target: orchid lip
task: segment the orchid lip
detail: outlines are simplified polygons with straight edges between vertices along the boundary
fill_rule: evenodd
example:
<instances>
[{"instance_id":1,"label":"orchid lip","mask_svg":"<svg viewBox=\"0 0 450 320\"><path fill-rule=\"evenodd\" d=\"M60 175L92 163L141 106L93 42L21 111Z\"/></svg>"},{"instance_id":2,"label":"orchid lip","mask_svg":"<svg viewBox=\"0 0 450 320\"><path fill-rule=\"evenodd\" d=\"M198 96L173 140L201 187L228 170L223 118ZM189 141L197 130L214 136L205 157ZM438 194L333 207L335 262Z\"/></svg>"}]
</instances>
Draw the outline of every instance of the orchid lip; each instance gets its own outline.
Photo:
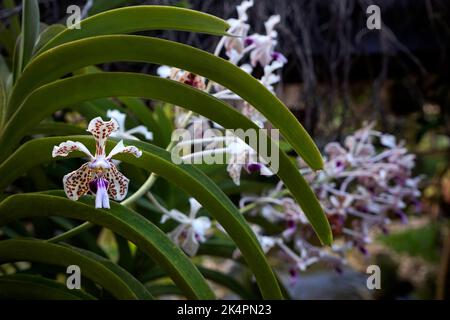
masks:
<instances>
[{"instance_id":1,"label":"orchid lip","mask_svg":"<svg viewBox=\"0 0 450 320\"><path fill-rule=\"evenodd\" d=\"M244 40L244 44L247 46L252 45L254 42L255 41L251 38L247 38Z\"/></svg>"},{"instance_id":2,"label":"orchid lip","mask_svg":"<svg viewBox=\"0 0 450 320\"><path fill-rule=\"evenodd\" d=\"M108 191L109 183L106 179L102 178L97 178L89 182L89 188L92 194L97 194L98 189L103 188L107 189Z\"/></svg>"},{"instance_id":3,"label":"orchid lip","mask_svg":"<svg viewBox=\"0 0 450 320\"><path fill-rule=\"evenodd\" d=\"M261 169L261 165L257 163L251 163L247 165L247 170L251 173L259 171Z\"/></svg>"}]
</instances>

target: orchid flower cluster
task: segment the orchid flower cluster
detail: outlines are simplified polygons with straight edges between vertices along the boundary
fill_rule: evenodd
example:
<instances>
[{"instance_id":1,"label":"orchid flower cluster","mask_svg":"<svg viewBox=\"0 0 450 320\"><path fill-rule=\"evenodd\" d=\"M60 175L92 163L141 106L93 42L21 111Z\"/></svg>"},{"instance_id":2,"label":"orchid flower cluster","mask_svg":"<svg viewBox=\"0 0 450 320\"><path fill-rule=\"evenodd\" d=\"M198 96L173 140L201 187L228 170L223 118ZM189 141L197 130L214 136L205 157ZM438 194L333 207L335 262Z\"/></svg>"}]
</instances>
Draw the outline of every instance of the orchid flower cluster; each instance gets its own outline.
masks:
<instances>
[{"instance_id":1,"label":"orchid flower cluster","mask_svg":"<svg viewBox=\"0 0 450 320\"><path fill-rule=\"evenodd\" d=\"M214 55L220 55L223 51L230 62L238 66L246 72L252 75L257 68L262 68L263 72L260 82L274 93L274 85L280 81L280 76L275 73L287 63L286 57L276 50L278 35L274 27L280 22L280 17L276 15L270 17L265 23L265 34L249 33L251 28L248 22L247 10L254 5L253 0L244 1L236 7L238 17L229 19L230 28L228 32L236 37L223 36L214 51ZM250 119L261 128L265 127L267 119L252 106L231 91L215 83L210 82L205 86L206 80L202 77L183 70L162 65L158 70L159 77L168 78L192 86L197 89L210 92L217 98L228 101L233 103L239 111ZM227 170L235 184L239 186L242 169L249 173L258 172L262 175L269 176L273 174L265 165L261 158L257 157L256 151L243 141L236 139L224 139L218 142L216 151L224 152L230 155ZM208 141L211 137L205 137L204 132L209 129L224 129L220 126L201 116L194 116L181 108L175 106L175 128L182 128L187 127L196 143L204 141L205 145L211 145ZM188 158L203 156L199 153L186 156ZM212 150L204 150L205 155Z\"/></svg>"},{"instance_id":2,"label":"orchid flower cluster","mask_svg":"<svg viewBox=\"0 0 450 320\"><path fill-rule=\"evenodd\" d=\"M272 223L283 226L283 231L276 235L266 235L260 227L255 230L265 252L271 251L291 263L290 272L294 280L298 271L305 270L308 266L322 261L340 271L350 249L356 248L365 255L369 255L366 246L372 242L372 232L380 231L387 234L389 224L393 218L399 218L404 223L408 223L406 212L409 206L418 209L420 195L419 184L422 177L413 177L412 173L415 163L415 156L409 153L402 142L397 142L394 136L374 130L374 123L370 123L347 137L343 145L336 142L329 143L325 148L325 163L323 171L314 172L299 161L300 169L315 192L329 220L335 240L332 248L323 248L313 245L314 235L301 208L295 202L281 183L274 189L259 196L246 196L241 199L240 208L251 206L250 215L259 215Z\"/></svg>"}]
</instances>

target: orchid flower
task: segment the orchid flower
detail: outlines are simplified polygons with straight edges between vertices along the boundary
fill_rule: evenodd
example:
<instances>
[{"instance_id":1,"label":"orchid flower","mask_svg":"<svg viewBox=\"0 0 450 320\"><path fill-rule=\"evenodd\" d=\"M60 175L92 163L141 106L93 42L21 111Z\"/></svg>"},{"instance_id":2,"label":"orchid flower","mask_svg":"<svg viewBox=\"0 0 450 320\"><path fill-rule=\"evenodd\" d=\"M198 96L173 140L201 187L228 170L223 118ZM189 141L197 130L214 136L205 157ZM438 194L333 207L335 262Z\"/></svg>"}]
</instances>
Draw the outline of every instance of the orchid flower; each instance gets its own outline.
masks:
<instances>
[{"instance_id":1,"label":"orchid flower","mask_svg":"<svg viewBox=\"0 0 450 320\"><path fill-rule=\"evenodd\" d=\"M122 153L129 153L137 157L141 156L142 152L134 146L125 146L121 140L106 156L105 144L108 137L119 129L119 123L114 119L105 122L99 117L90 121L87 131L91 133L94 137L96 142L96 149L95 156L91 154L87 147L80 142L68 141L62 143L58 146L54 146L52 154L54 158L59 156L66 157L71 152L76 151L80 151L84 153L89 157L89 161L76 170L64 176L63 181L64 190L68 198L75 201L89 192L96 195L95 204L95 208L110 208L109 197L119 202L126 197L128 190L129 179L119 172L113 163L112 158L116 155Z\"/></svg>"},{"instance_id":2,"label":"orchid flower","mask_svg":"<svg viewBox=\"0 0 450 320\"><path fill-rule=\"evenodd\" d=\"M195 256L199 248L199 244L206 241L207 231L211 228L212 224L208 217L196 217L198 212L202 206L193 198L189 198L190 206L189 217L175 209L168 211L162 216L161 223L163 223L170 218L180 223L174 230L169 233L169 237L190 256Z\"/></svg>"},{"instance_id":3,"label":"orchid flower","mask_svg":"<svg viewBox=\"0 0 450 320\"><path fill-rule=\"evenodd\" d=\"M116 120L119 126L119 128L116 132L112 132L110 136L121 139L140 140L134 134L140 134L144 136L148 140L153 140L153 133L148 130L145 126L141 125L131 129L125 131L125 122L127 115L123 113L118 110L111 110L111 109L107 111L107 117L111 118Z\"/></svg>"},{"instance_id":4,"label":"orchid flower","mask_svg":"<svg viewBox=\"0 0 450 320\"><path fill-rule=\"evenodd\" d=\"M236 7L238 14L238 19L232 18L227 20L230 26L228 32L236 37L223 37L224 45L226 52L227 56L231 58L234 56L234 58L240 57L245 46L245 38L247 35L250 28L247 22L248 20L247 10L254 5L253 0L244 1Z\"/></svg>"},{"instance_id":5,"label":"orchid flower","mask_svg":"<svg viewBox=\"0 0 450 320\"><path fill-rule=\"evenodd\" d=\"M230 157L228 162L227 170L234 183L237 185L240 185L240 178L242 169L244 169L249 173L251 173L259 171L261 175L266 176L272 176L273 174L271 170L264 164L260 161L256 151L241 139L235 136L232 140L227 142L226 151Z\"/></svg>"},{"instance_id":6,"label":"orchid flower","mask_svg":"<svg viewBox=\"0 0 450 320\"><path fill-rule=\"evenodd\" d=\"M205 90L206 87L205 82L205 78L190 72L176 68L167 66L162 66L157 69L157 74L162 78L166 78L186 84L200 90Z\"/></svg>"},{"instance_id":7,"label":"orchid flower","mask_svg":"<svg viewBox=\"0 0 450 320\"><path fill-rule=\"evenodd\" d=\"M274 60L285 61L286 58L280 53L273 50L277 44L277 40L276 39L278 35L275 29L275 25L280 22L280 15L274 15L269 18L265 23L266 33L265 35L258 34L254 34L248 37L248 41L254 48L250 54L250 58L252 66L255 66L259 63L263 67L267 65Z\"/></svg>"}]
</instances>

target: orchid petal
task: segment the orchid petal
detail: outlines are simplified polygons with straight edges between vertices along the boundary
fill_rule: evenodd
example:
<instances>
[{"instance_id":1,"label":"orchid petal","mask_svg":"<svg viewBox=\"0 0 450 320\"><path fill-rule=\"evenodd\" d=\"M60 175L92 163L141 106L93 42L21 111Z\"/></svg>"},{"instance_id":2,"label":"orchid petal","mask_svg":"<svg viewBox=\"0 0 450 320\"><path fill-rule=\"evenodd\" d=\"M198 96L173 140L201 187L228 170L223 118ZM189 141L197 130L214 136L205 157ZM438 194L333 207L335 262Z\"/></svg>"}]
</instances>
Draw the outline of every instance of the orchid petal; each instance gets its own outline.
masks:
<instances>
[{"instance_id":1,"label":"orchid petal","mask_svg":"<svg viewBox=\"0 0 450 320\"><path fill-rule=\"evenodd\" d=\"M178 246L181 246L185 239L187 232L188 225L184 224L180 224L168 234L169 238Z\"/></svg>"},{"instance_id":2,"label":"orchid petal","mask_svg":"<svg viewBox=\"0 0 450 320\"><path fill-rule=\"evenodd\" d=\"M128 153L132 154L136 157L138 158L142 156L142 151L141 151L137 148L134 146L124 146L123 140L120 141L120 142L116 144L116 145L110 152L106 159L109 160L116 155L122 153Z\"/></svg>"},{"instance_id":3,"label":"orchid petal","mask_svg":"<svg viewBox=\"0 0 450 320\"><path fill-rule=\"evenodd\" d=\"M91 133L94 137L96 141L96 155L105 155L105 143L107 139L111 134L119 129L119 124L114 118L109 121L103 121L101 117L97 117L92 120L89 124L87 131Z\"/></svg>"},{"instance_id":4,"label":"orchid petal","mask_svg":"<svg viewBox=\"0 0 450 320\"><path fill-rule=\"evenodd\" d=\"M253 6L254 4L253 0L247 0L249 1L244 1L239 5L236 7L238 14L239 19L243 21L247 21L248 17L246 12L249 8Z\"/></svg>"},{"instance_id":5,"label":"orchid petal","mask_svg":"<svg viewBox=\"0 0 450 320\"><path fill-rule=\"evenodd\" d=\"M53 158L59 156L64 157L68 156L69 153L75 151L80 151L84 153L92 159L94 159L92 155L85 145L80 142L76 142L72 141L69 140L60 144L59 146L54 146L52 154Z\"/></svg>"},{"instance_id":6,"label":"orchid petal","mask_svg":"<svg viewBox=\"0 0 450 320\"><path fill-rule=\"evenodd\" d=\"M202 207L202 206L197 200L193 198L189 198L190 206L190 212L189 216L190 218L194 218L198 212Z\"/></svg>"},{"instance_id":7,"label":"orchid petal","mask_svg":"<svg viewBox=\"0 0 450 320\"><path fill-rule=\"evenodd\" d=\"M264 176L273 176L274 174L268 167L262 164L261 165L260 174Z\"/></svg>"},{"instance_id":8,"label":"orchid petal","mask_svg":"<svg viewBox=\"0 0 450 320\"><path fill-rule=\"evenodd\" d=\"M129 179L122 174L118 170L114 165L115 164L110 163L111 167L106 174L106 179L109 183L108 193L111 198L117 201L122 201L126 197L128 190Z\"/></svg>"},{"instance_id":9,"label":"orchid petal","mask_svg":"<svg viewBox=\"0 0 450 320\"><path fill-rule=\"evenodd\" d=\"M89 190L89 183L93 178L93 173L89 167L89 163L84 163L79 169L72 172L64 176L63 181L64 190L68 198L75 201L79 199L82 196L86 194Z\"/></svg>"},{"instance_id":10,"label":"orchid petal","mask_svg":"<svg viewBox=\"0 0 450 320\"><path fill-rule=\"evenodd\" d=\"M207 217L199 217L192 222L192 228L195 232L198 237L198 240L202 242L206 241L206 240L205 236L208 230L209 229L210 229L212 225L211 220Z\"/></svg>"},{"instance_id":11,"label":"orchid petal","mask_svg":"<svg viewBox=\"0 0 450 320\"><path fill-rule=\"evenodd\" d=\"M173 209L169 211L170 215L168 214L164 215L163 218L166 217L168 217L163 220L165 221L171 218L182 224L187 224L191 221L190 220L186 215L175 209ZM163 222L162 220L161 222Z\"/></svg>"},{"instance_id":12,"label":"orchid petal","mask_svg":"<svg viewBox=\"0 0 450 320\"><path fill-rule=\"evenodd\" d=\"M157 70L157 74L162 78L168 78L170 77L172 72L172 68L168 66L164 65L162 66L160 66Z\"/></svg>"},{"instance_id":13,"label":"orchid petal","mask_svg":"<svg viewBox=\"0 0 450 320\"><path fill-rule=\"evenodd\" d=\"M141 125L124 132L126 133L126 134L131 136L132 135L137 134L135 133L141 134L148 140L153 140L153 133L148 130L145 126ZM133 138L137 140L137 138L133 137Z\"/></svg>"},{"instance_id":14,"label":"orchid petal","mask_svg":"<svg viewBox=\"0 0 450 320\"><path fill-rule=\"evenodd\" d=\"M239 186L240 184L240 178L241 172L243 165L239 164L230 163L227 167L227 171L235 184Z\"/></svg>"},{"instance_id":15,"label":"orchid petal","mask_svg":"<svg viewBox=\"0 0 450 320\"><path fill-rule=\"evenodd\" d=\"M124 131L125 127L125 121L127 116L126 114L119 111L119 110L114 109L111 109L107 110L107 117L116 120L119 126L119 130Z\"/></svg>"},{"instance_id":16,"label":"orchid petal","mask_svg":"<svg viewBox=\"0 0 450 320\"><path fill-rule=\"evenodd\" d=\"M199 243L197 239L196 240L196 235L195 231L191 228L190 227L187 231L187 235L185 240L184 241L181 246L185 253L191 257L195 256L197 252L199 247Z\"/></svg>"}]
</instances>

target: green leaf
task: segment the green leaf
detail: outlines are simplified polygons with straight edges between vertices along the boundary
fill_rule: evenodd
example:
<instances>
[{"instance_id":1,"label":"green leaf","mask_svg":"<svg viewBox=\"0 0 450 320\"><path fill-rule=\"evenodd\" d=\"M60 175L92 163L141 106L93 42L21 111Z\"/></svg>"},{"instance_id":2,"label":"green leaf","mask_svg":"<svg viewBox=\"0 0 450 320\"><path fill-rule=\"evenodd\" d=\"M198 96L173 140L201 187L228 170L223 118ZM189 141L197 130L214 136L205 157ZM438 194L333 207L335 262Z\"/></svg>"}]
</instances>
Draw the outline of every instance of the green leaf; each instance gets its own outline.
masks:
<instances>
[{"instance_id":1,"label":"green leaf","mask_svg":"<svg viewBox=\"0 0 450 320\"><path fill-rule=\"evenodd\" d=\"M153 133L153 138L156 145L163 147L168 144L163 144L161 137L161 130L158 122L154 119L152 111L147 106L141 99L134 97L118 97L117 99L125 105L127 109L131 111L138 120Z\"/></svg>"},{"instance_id":2,"label":"green leaf","mask_svg":"<svg viewBox=\"0 0 450 320\"><path fill-rule=\"evenodd\" d=\"M123 156L117 157L118 159L154 173L168 180L198 200L209 213L222 225L241 251L254 275L265 298L282 298L276 279L254 234L242 216L227 196L205 175L198 169L191 165L175 165L171 160L170 153L153 145L144 142L132 140L125 143L135 145L143 151L142 157L138 158ZM54 146L68 139L82 142L89 148L95 148L94 139L83 136L71 137L45 138L31 141L22 146L10 159L0 166L0 176L8 174L7 181L37 164L51 161L51 151ZM10 205L8 209L2 210L5 204L26 195L18 195L5 200L0 206L0 226L4 216L18 217L21 213L14 209L24 200L15 200L14 205ZM82 217L88 221L97 215L105 216L105 210L94 210L88 215ZM56 212L67 215L72 213L56 208L47 214ZM122 236L137 244L129 235L117 232ZM34 210L26 210L26 215L34 214ZM108 145L109 149L116 143L109 141ZM17 160L21 158L20 169L18 170ZM68 200L67 207L74 203ZM111 226L106 226L116 232ZM11 169L14 173L8 173ZM15 214L11 215L14 210Z\"/></svg>"},{"instance_id":3,"label":"green leaf","mask_svg":"<svg viewBox=\"0 0 450 320\"><path fill-rule=\"evenodd\" d=\"M236 249L236 247L230 240L222 238L211 238L200 246L198 253L198 255L206 255L218 257L228 259L232 257Z\"/></svg>"},{"instance_id":4,"label":"green leaf","mask_svg":"<svg viewBox=\"0 0 450 320\"><path fill-rule=\"evenodd\" d=\"M6 107L6 89L4 83L2 79L0 79L0 123L1 121L1 120L4 115L4 114Z\"/></svg>"},{"instance_id":5,"label":"green leaf","mask_svg":"<svg viewBox=\"0 0 450 320\"><path fill-rule=\"evenodd\" d=\"M14 48L14 53L12 59L13 60L12 65L12 83L14 84L17 80L19 77L21 73L20 67L21 67L20 63L21 63L20 57L21 49L21 41L22 37L20 34L19 36L16 40ZM7 112L9 109L8 107Z\"/></svg>"},{"instance_id":6,"label":"green leaf","mask_svg":"<svg viewBox=\"0 0 450 320\"><path fill-rule=\"evenodd\" d=\"M205 276L205 278L239 295L242 299L249 300L254 300L258 298L253 294L245 287L238 281L231 276L199 265L197 267L201 273ZM144 282L148 282L146 286L152 294L156 291L152 289L158 286L153 282L167 276L166 273L158 268L152 268L143 278L139 279ZM158 292L158 296L159 295L163 294Z\"/></svg>"},{"instance_id":7,"label":"green leaf","mask_svg":"<svg viewBox=\"0 0 450 320\"><path fill-rule=\"evenodd\" d=\"M51 25L44 29L44 31L40 34L34 49L35 54L37 52L45 45L50 41L56 37L57 35L66 30L66 26L59 24L53 24L55 25Z\"/></svg>"},{"instance_id":8,"label":"green leaf","mask_svg":"<svg viewBox=\"0 0 450 320\"><path fill-rule=\"evenodd\" d=\"M64 284L38 276L19 274L13 274L15 275L4 276L0 277L0 299L19 299L56 300L93 300L96 298L81 290L69 290Z\"/></svg>"},{"instance_id":9,"label":"green leaf","mask_svg":"<svg viewBox=\"0 0 450 320\"><path fill-rule=\"evenodd\" d=\"M149 299L152 297L141 283L123 269L108 260L88 251L64 245L53 244L38 240L5 240L0 242L0 263L23 261L36 262L67 267L71 265L75 265L79 266L83 276L87 277L100 285L112 294L119 299Z\"/></svg>"},{"instance_id":10,"label":"green leaf","mask_svg":"<svg viewBox=\"0 0 450 320\"><path fill-rule=\"evenodd\" d=\"M247 300L256 299L256 297L246 288L240 283L231 276L227 275L227 274L210 269L204 267L198 266L199 270L205 277L213 282L222 286L239 295L242 299Z\"/></svg>"},{"instance_id":11,"label":"green leaf","mask_svg":"<svg viewBox=\"0 0 450 320\"><path fill-rule=\"evenodd\" d=\"M121 8L104 12L88 18L80 22L80 29L67 30L62 33L52 40L39 51L42 52L59 45L69 42L89 37L113 34L122 34L150 30L175 30L196 32L219 35L224 35L229 26L226 22L219 18L208 14L192 10L167 6L129 6L131 7Z\"/></svg>"},{"instance_id":12,"label":"green leaf","mask_svg":"<svg viewBox=\"0 0 450 320\"><path fill-rule=\"evenodd\" d=\"M133 1L131 0L110 0L106 1L102 0L94 0L93 4L89 11L89 14L94 14L98 13L114 8L128 4L129 4Z\"/></svg>"},{"instance_id":13,"label":"green leaf","mask_svg":"<svg viewBox=\"0 0 450 320\"><path fill-rule=\"evenodd\" d=\"M175 286L171 284L149 284L145 286L149 291L153 295L156 297L167 295L173 295L182 296L182 294L179 289Z\"/></svg>"},{"instance_id":14,"label":"green leaf","mask_svg":"<svg viewBox=\"0 0 450 320\"><path fill-rule=\"evenodd\" d=\"M19 72L22 71L31 59L33 52L39 33L40 27L40 23L39 6L37 0L23 0L22 3L22 34L20 48L20 53Z\"/></svg>"},{"instance_id":15,"label":"green leaf","mask_svg":"<svg viewBox=\"0 0 450 320\"><path fill-rule=\"evenodd\" d=\"M36 88L84 66L116 61L135 61L170 65L199 74L220 84L236 93L262 113L281 133L308 165L315 169L321 169L323 165L323 160L319 151L309 135L286 106L256 79L238 67L225 60L203 51L189 46L165 40L140 36L118 35L102 36L71 42L44 53L34 60L18 82L12 93L8 108L9 116L16 110L24 99Z\"/></svg>"},{"instance_id":16,"label":"green leaf","mask_svg":"<svg viewBox=\"0 0 450 320\"><path fill-rule=\"evenodd\" d=\"M42 119L61 108L70 105L74 105L82 101L112 96L136 96L164 101L189 109L210 119L229 129L259 129L254 123L224 102L191 87L169 80L151 76L128 73L98 73L65 79L42 87L31 94L9 122L0 137L0 152L7 153L12 150L25 133L27 128L33 127ZM284 152L279 151L279 170L277 174L289 189L296 200L302 208L323 244L330 244L332 240L331 228L319 202L296 166ZM3 182L7 183L12 182L8 177L12 171L4 170ZM73 91L72 96L66 93ZM278 147L274 144L271 150Z\"/></svg>"},{"instance_id":17,"label":"green leaf","mask_svg":"<svg viewBox=\"0 0 450 320\"><path fill-rule=\"evenodd\" d=\"M188 297L192 299L210 299L215 297L199 272L183 252L170 241L164 233L159 230L156 226L133 211L123 206L113 203L110 210L98 210L87 204L93 202L92 197L85 197L81 202L74 202L64 197L64 193L54 194L25 194L10 197L0 204L0 226L14 219L35 216L52 216L57 212L59 216L76 219L89 221L109 229L131 241L159 263L169 273L172 278Z\"/></svg>"},{"instance_id":18,"label":"green leaf","mask_svg":"<svg viewBox=\"0 0 450 320\"><path fill-rule=\"evenodd\" d=\"M6 84L7 81L10 74L10 72L7 64L3 56L1 54L0 57L0 80L4 82L2 83Z\"/></svg>"},{"instance_id":19,"label":"green leaf","mask_svg":"<svg viewBox=\"0 0 450 320\"><path fill-rule=\"evenodd\" d=\"M50 136L76 135L80 135L87 134L86 130L78 126L61 122L44 122L36 126L28 133L33 134L42 134Z\"/></svg>"}]
</instances>

